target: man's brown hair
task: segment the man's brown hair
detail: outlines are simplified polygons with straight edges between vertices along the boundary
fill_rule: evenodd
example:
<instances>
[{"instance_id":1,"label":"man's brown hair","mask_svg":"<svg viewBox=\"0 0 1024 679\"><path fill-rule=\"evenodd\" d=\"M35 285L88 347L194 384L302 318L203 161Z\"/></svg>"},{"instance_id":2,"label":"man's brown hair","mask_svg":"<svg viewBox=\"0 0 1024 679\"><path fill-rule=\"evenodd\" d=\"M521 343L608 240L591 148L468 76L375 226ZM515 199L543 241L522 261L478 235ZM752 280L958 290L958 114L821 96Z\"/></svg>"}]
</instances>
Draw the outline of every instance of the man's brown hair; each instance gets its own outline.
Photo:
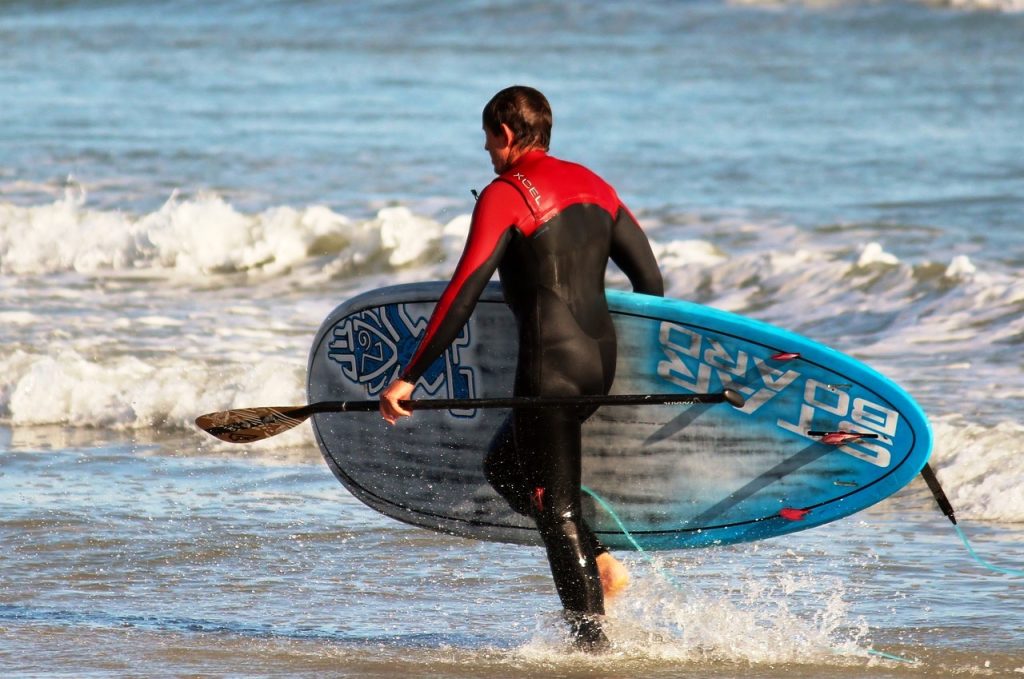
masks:
<instances>
[{"instance_id":1,"label":"man's brown hair","mask_svg":"<svg viewBox=\"0 0 1024 679\"><path fill-rule=\"evenodd\" d=\"M537 147L547 150L549 148L552 123L552 113L548 101L540 91L526 86L511 86L496 93L485 106L482 113L483 125L494 135L500 134L502 124L508 125L514 134L516 146L520 148Z\"/></svg>"}]
</instances>

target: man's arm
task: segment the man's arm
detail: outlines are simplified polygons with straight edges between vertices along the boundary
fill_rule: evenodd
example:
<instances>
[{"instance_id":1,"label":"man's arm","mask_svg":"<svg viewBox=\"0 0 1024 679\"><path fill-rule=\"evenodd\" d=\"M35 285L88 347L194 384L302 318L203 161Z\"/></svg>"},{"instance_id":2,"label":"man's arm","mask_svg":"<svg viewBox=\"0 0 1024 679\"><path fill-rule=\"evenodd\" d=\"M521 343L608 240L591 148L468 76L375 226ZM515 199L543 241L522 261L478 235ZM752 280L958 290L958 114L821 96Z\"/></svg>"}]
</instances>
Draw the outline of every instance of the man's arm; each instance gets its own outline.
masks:
<instances>
[{"instance_id":1,"label":"man's arm","mask_svg":"<svg viewBox=\"0 0 1024 679\"><path fill-rule=\"evenodd\" d=\"M632 214L624 205L620 205L613 228L610 254L613 261L625 274L632 285L634 292L658 296L664 296L664 283L649 241Z\"/></svg>"},{"instance_id":2,"label":"man's arm","mask_svg":"<svg viewBox=\"0 0 1024 679\"><path fill-rule=\"evenodd\" d=\"M410 362L402 370L399 380L391 384L381 396L381 414L392 424L400 417L411 414L398 405L397 401L407 399L412 393L414 384L456 337L470 317L480 295L496 269L513 234L508 206L523 203L516 189L500 183L493 183L483 191L476 205L470 230L464 250L453 276L438 302Z\"/></svg>"}]
</instances>

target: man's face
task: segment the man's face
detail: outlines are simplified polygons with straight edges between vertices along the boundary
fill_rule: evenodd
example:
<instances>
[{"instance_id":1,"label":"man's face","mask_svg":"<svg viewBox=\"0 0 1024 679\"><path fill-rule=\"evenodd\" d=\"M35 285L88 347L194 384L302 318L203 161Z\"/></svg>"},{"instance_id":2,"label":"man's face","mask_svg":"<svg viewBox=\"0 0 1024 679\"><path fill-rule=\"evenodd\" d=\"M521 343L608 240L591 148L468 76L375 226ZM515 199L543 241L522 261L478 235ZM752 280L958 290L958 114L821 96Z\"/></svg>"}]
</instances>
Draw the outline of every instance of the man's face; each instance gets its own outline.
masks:
<instances>
[{"instance_id":1,"label":"man's face","mask_svg":"<svg viewBox=\"0 0 1024 679\"><path fill-rule=\"evenodd\" d=\"M507 168L510 152L510 148L507 137L503 129L497 134L492 133L487 127L484 127L485 139L484 148L489 154L495 173L500 174Z\"/></svg>"}]
</instances>

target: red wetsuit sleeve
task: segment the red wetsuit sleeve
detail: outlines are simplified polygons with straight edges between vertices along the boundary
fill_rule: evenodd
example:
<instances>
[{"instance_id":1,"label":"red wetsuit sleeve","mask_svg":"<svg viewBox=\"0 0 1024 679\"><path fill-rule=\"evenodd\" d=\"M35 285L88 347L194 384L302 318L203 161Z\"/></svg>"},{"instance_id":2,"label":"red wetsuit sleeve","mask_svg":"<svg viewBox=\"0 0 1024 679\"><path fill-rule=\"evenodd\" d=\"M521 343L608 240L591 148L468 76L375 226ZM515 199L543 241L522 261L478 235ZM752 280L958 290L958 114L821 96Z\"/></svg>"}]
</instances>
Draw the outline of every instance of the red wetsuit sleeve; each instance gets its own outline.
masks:
<instances>
[{"instance_id":1,"label":"red wetsuit sleeve","mask_svg":"<svg viewBox=\"0 0 1024 679\"><path fill-rule=\"evenodd\" d=\"M401 374L401 379L414 384L457 336L469 318L481 293L496 269L515 228L529 211L518 191L503 182L494 182L483 191L475 207L465 248L452 278L435 307L424 333L412 358Z\"/></svg>"},{"instance_id":2,"label":"red wetsuit sleeve","mask_svg":"<svg viewBox=\"0 0 1024 679\"><path fill-rule=\"evenodd\" d=\"M639 293L660 296L664 296L664 286L663 279L649 241L635 218L625 205L620 203L613 227L610 255L612 259L629 279L634 291Z\"/></svg>"}]
</instances>

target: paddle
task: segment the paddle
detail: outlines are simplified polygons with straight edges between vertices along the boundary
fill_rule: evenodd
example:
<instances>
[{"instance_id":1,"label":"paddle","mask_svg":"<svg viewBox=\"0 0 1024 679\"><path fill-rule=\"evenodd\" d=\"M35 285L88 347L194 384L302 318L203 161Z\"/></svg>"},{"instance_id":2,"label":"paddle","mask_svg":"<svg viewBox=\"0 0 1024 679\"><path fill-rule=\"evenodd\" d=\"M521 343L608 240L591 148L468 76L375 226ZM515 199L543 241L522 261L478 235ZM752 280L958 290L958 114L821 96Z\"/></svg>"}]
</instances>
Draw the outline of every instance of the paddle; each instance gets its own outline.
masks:
<instances>
[{"instance_id":1,"label":"paddle","mask_svg":"<svg viewBox=\"0 0 1024 679\"><path fill-rule=\"evenodd\" d=\"M234 443L249 443L272 437L296 426L314 414L334 412L371 412L379 410L379 402L375 400L359 401L329 401L300 406L246 408L211 413L198 417L195 422L198 427L219 439ZM430 399L399 401L406 408L416 410L468 410L482 408L532 408L584 406L676 404L709 404L726 402L738 408L743 407L745 400L740 394L730 389L726 389L719 393L683 394L595 395L567 397L520 397L464 399Z\"/></svg>"}]
</instances>

